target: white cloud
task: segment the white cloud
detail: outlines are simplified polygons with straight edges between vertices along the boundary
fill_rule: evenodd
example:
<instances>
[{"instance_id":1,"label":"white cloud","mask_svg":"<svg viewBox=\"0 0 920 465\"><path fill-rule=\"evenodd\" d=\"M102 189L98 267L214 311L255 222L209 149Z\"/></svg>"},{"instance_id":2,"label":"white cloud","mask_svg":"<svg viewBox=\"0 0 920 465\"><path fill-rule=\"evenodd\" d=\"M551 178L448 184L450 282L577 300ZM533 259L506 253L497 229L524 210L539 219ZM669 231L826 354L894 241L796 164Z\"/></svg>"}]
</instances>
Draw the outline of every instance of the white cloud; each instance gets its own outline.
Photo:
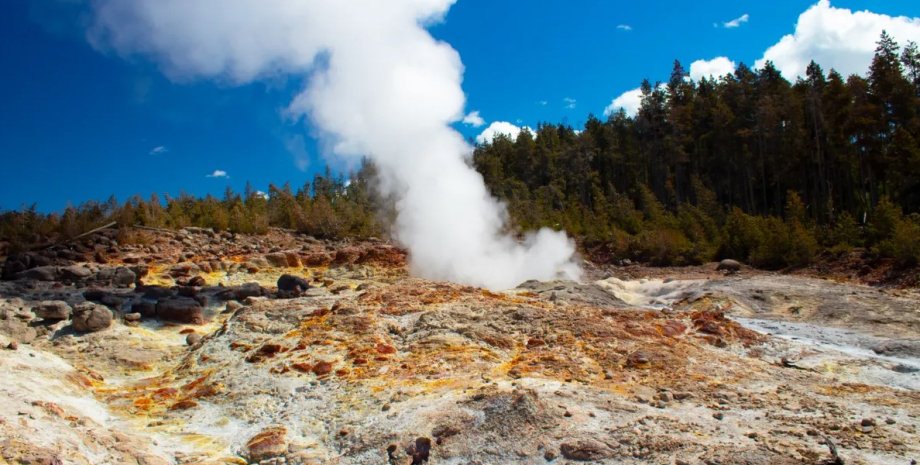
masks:
<instances>
[{"instance_id":1,"label":"white cloud","mask_svg":"<svg viewBox=\"0 0 920 465\"><path fill-rule=\"evenodd\" d=\"M733 19L722 24L724 28L736 28L740 27L743 23L747 23L749 20L749 14L744 14L737 18Z\"/></svg>"},{"instance_id":2,"label":"white cloud","mask_svg":"<svg viewBox=\"0 0 920 465\"><path fill-rule=\"evenodd\" d=\"M511 140L515 140L522 130L526 130L534 134L534 130L526 126L520 127L512 123L503 121L497 121L492 123L476 137L476 143L483 144L492 141L497 135L502 134L509 136Z\"/></svg>"},{"instance_id":3,"label":"white cloud","mask_svg":"<svg viewBox=\"0 0 920 465\"><path fill-rule=\"evenodd\" d=\"M812 59L826 70L832 68L844 75L857 74L864 75L867 71L882 30L886 30L901 46L910 40L920 42L920 18L896 17L865 11L852 11L848 9L832 7L828 0L821 0L800 15L796 24L794 33L785 36L765 52L763 58L756 61L755 66L760 69L767 60L771 60L784 76L788 79L804 76L807 66Z\"/></svg>"},{"instance_id":4,"label":"white cloud","mask_svg":"<svg viewBox=\"0 0 920 465\"><path fill-rule=\"evenodd\" d=\"M167 147L160 145L162 146L157 146L153 148L149 151L149 155L157 155L166 153L169 151Z\"/></svg>"},{"instance_id":5,"label":"white cloud","mask_svg":"<svg viewBox=\"0 0 920 465\"><path fill-rule=\"evenodd\" d=\"M480 111L473 111L464 116L462 120L463 124L477 128L483 126L485 123L484 119L480 115Z\"/></svg>"},{"instance_id":6,"label":"white cloud","mask_svg":"<svg viewBox=\"0 0 920 465\"><path fill-rule=\"evenodd\" d=\"M576 108L577 101L576 99L569 97L564 97L563 101L565 108L572 109Z\"/></svg>"},{"instance_id":7,"label":"white cloud","mask_svg":"<svg viewBox=\"0 0 920 465\"><path fill-rule=\"evenodd\" d=\"M735 73L736 65L734 62L723 56L708 60L697 60L690 64L690 78L695 81L699 81L702 77L711 78L719 78L727 74Z\"/></svg>"},{"instance_id":8,"label":"white cloud","mask_svg":"<svg viewBox=\"0 0 920 465\"><path fill-rule=\"evenodd\" d=\"M620 24L615 27L618 29L624 31L632 31L633 29L631 25L625 24Z\"/></svg>"},{"instance_id":9,"label":"white cloud","mask_svg":"<svg viewBox=\"0 0 920 465\"><path fill-rule=\"evenodd\" d=\"M215 170L210 174L206 175L206 177L211 178L229 178L229 176L226 171L222 170Z\"/></svg>"},{"instance_id":10,"label":"white cloud","mask_svg":"<svg viewBox=\"0 0 920 465\"><path fill-rule=\"evenodd\" d=\"M541 106L546 106L548 105L548 101L546 100L541 100L536 103Z\"/></svg>"},{"instance_id":11,"label":"white cloud","mask_svg":"<svg viewBox=\"0 0 920 465\"><path fill-rule=\"evenodd\" d=\"M256 190L254 194L259 197L264 198L262 199L268 200L269 196L268 194L263 191L259 190Z\"/></svg>"},{"instance_id":12,"label":"white cloud","mask_svg":"<svg viewBox=\"0 0 920 465\"><path fill-rule=\"evenodd\" d=\"M605 116L609 116L617 112L622 108L628 116L635 116L640 108L642 96L641 89L637 88L625 92L616 98L605 108L604 113Z\"/></svg>"},{"instance_id":13,"label":"white cloud","mask_svg":"<svg viewBox=\"0 0 920 465\"><path fill-rule=\"evenodd\" d=\"M309 154L306 148L305 138L300 134L285 138L284 144L286 149L294 159L295 166L304 173L309 165Z\"/></svg>"}]
</instances>

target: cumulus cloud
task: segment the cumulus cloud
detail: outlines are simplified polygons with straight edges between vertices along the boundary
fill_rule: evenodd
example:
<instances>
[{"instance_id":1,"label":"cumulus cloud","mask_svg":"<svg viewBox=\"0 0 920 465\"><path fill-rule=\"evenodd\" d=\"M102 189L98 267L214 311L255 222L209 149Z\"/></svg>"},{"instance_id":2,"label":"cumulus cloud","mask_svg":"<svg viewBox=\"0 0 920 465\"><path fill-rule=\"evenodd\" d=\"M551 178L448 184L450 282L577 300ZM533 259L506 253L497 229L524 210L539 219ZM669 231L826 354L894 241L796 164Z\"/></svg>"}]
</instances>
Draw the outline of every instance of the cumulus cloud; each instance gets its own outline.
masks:
<instances>
[{"instance_id":1,"label":"cumulus cloud","mask_svg":"<svg viewBox=\"0 0 920 465\"><path fill-rule=\"evenodd\" d=\"M721 24L725 28L738 28L743 24L749 22L749 14L745 13L739 17L723 23Z\"/></svg>"},{"instance_id":2,"label":"cumulus cloud","mask_svg":"<svg viewBox=\"0 0 920 465\"><path fill-rule=\"evenodd\" d=\"M161 154L166 153L169 151L167 147L160 145L162 146L157 146L153 148L149 151L149 155L157 155Z\"/></svg>"},{"instance_id":3,"label":"cumulus cloud","mask_svg":"<svg viewBox=\"0 0 920 465\"><path fill-rule=\"evenodd\" d=\"M215 170L210 174L206 175L206 177L211 178L229 178L229 176L226 171L217 169L219 170Z\"/></svg>"},{"instance_id":4,"label":"cumulus cloud","mask_svg":"<svg viewBox=\"0 0 920 465\"><path fill-rule=\"evenodd\" d=\"M477 128L483 126L485 123L484 119L480 115L480 111L473 111L464 116L462 122L463 124Z\"/></svg>"},{"instance_id":5,"label":"cumulus cloud","mask_svg":"<svg viewBox=\"0 0 920 465\"><path fill-rule=\"evenodd\" d=\"M527 279L579 278L580 270L573 260L575 245L566 235L543 228L522 242L506 234L507 216L505 208L489 195L481 176L467 162L472 148L451 125L463 119L465 96L461 87L463 66L458 53L448 44L434 39L425 28L444 16L455 0L272 0L94 0L90 39L96 47L123 55L149 56L173 80L212 79L233 85L286 74L307 78L305 87L286 108L288 116L309 119L331 154L352 159L368 156L379 168L381 193L395 197L398 211L394 229L396 238L409 249L411 272L426 277L497 288L512 287Z\"/></svg>"},{"instance_id":6,"label":"cumulus cloud","mask_svg":"<svg viewBox=\"0 0 920 465\"><path fill-rule=\"evenodd\" d=\"M633 29L631 25L625 24L620 24L615 27L618 29L624 31L632 31Z\"/></svg>"},{"instance_id":7,"label":"cumulus cloud","mask_svg":"<svg viewBox=\"0 0 920 465\"><path fill-rule=\"evenodd\" d=\"M532 133L536 132L532 128L525 126L521 127L512 123L504 121L497 121L492 123L476 137L476 142L480 144L491 142L494 138L500 134L508 135L513 140L517 139L518 136L522 130L526 130Z\"/></svg>"},{"instance_id":8,"label":"cumulus cloud","mask_svg":"<svg viewBox=\"0 0 920 465\"><path fill-rule=\"evenodd\" d=\"M719 78L728 74L734 73L736 66L734 62L723 56L708 60L698 60L691 63L689 75L692 80L697 81L703 78Z\"/></svg>"},{"instance_id":9,"label":"cumulus cloud","mask_svg":"<svg viewBox=\"0 0 920 465\"><path fill-rule=\"evenodd\" d=\"M563 99L563 103L566 109L573 109L576 107L577 101L576 99L570 97L566 97L564 98Z\"/></svg>"},{"instance_id":10,"label":"cumulus cloud","mask_svg":"<svg viewBox=\"0 0 920 465\"><path fill-rule=\"evenodd\" d=\"M637 88L623 93L612 101L604 110L604 115L609 116L616 113L621 109L625 111L628 116L635 116L637 113L641 105L642 94L641 89Z\"/></svg>"},{"instance_id":11,"label":"cumulus cloud","mask_svg":"<svg viewBox=\"0 0 920 465\"><path fill-rule=\"evenodd\" d=\"M265 192L260 190L256 190L254 194L259 197L263 198L263 199L267 200L269 199L269 195Z\"/></svg>"},{"instance_id":12,"label":"cumulus cloud","mask_svg":"<svg viewBox=\"0 0 920 465\"><path fill-rule=\"evenodd\" d=\"M832 7L828 0L821 0L799 16L793 33L785 36L766 51L761 59L756 61L755 66L761 68L767 60L772 61L780 72L789 80L804 76L807 66L812 59L826 70L832 68L844 75L857 74L864 75L867 71L881 33L884 29L902 45L910 40L920 43L920 18L896 17L865 11L853 11L849 9Z\"/></svg>"}]
</instances>

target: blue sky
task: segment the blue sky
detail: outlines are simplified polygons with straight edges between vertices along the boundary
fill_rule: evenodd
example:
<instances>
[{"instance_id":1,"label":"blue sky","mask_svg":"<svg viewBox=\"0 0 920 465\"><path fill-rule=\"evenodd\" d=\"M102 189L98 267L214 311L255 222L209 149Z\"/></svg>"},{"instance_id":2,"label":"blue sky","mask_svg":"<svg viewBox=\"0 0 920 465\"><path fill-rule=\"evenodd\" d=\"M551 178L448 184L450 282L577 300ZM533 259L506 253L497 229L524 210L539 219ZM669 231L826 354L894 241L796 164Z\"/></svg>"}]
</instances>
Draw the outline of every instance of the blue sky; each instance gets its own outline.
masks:
<instances>
[{"instance_id":1,"label":"blue sky","mask_svg":"<svg viewBox=\"0 0 920 465\"><path fill-rule=\"evenodd\" d=\"M247 181L264 191L269 183L300 185L327 164L309 126L286 120L280 112L303 85L301 76L281 76L241 86L217 81L171 82L148 60L97 51L85 38L90 9L82 1L14 0L0 3L0 89L0 210L36 203L41 211L52 211L90 199L103 200L113 193L121 200L135 194L166 193L221 194L228 185L240 192ZM674 58L685 64L724 56L735 62L753 64L785 35L794 33L799 15L813 5L814 1L752 2L696 2L674 1L621 2L586 0L568 2L459 0L442 23L429 28L434 36L451 44L460 54L466 69L463 83L468 111L478 111L485 124L502 121L521 126L563 122L579 128L590 112L600 116L613 99L647 79L667 80ZM920 3L913 0L837 1L832 6L895 16L920 17ZM485 128L457 123L457 128L472 140ZM729 29L723 24L744 16L748 19ZM228 176L212 176L218 169Z\"/></svg>"}]
</instances>

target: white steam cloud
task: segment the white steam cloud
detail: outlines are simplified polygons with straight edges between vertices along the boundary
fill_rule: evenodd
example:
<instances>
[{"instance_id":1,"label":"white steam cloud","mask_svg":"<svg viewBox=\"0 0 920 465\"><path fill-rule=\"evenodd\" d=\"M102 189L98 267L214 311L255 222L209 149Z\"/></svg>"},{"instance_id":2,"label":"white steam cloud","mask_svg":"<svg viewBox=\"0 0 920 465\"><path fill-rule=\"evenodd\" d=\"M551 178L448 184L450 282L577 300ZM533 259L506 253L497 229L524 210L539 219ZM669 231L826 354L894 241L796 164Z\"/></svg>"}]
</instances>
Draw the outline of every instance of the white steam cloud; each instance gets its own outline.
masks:
<instances>
[{"instance_id":1,"label":"white steam cloud","mask_svg":"<svg viewBox=\"0 0 920 465\"><path fill-rule=\"evenodd\" d=\"M397 239L409 248L412 272L427 277L495 288L509 288L527 279L578 278L581 270L573 263L574 243L564 234L545 229L527 237L523 245L503 232L507 220L503 206L490 197L479 174L467 164L472 149L450 125L464 117L465 97L461 87L463 67L458 53L447 44L434 39L424 27L444 17L454 0L95 0L90 40L99 49L113 49L121 55L141 54L151 58L174 80L205 78L240 84L281 74L309 75L309 83L287 108L292 117L307 117L324 133L331 151L341 157L368 156L380 167L382 190L397 197Z\"/></svg>"}]
</instances>

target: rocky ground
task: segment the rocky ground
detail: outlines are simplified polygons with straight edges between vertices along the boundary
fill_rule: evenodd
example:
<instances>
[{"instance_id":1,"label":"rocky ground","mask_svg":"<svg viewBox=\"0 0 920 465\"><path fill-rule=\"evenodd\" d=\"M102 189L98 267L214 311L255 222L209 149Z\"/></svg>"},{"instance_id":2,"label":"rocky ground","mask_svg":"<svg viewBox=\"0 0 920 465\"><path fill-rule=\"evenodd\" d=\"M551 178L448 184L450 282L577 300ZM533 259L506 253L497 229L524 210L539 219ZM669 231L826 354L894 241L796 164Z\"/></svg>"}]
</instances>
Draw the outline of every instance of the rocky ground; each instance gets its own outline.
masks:
<instances>
[{"instance_id":1,"label":"rocky ground","mask_svg":"<svg viewBox=\"0 0 920 465\"><path fill-rule=\"evenodd\" d=\"M0 290L0 388L0 464L535 464L588 462L612 464L910 464L920 457L920 335L920 297L913 289L885 290L806 277L769 274L749 270L723 277L714 266L656 272L640 267L592 268L586 282L528 282L515 289L499 292L408 277L405 252L385 242L329 243L280 231L254 237L191 229L177 232L159 231L104 232L77 242L6 258Z\"/></svg>"}]
</instances>

